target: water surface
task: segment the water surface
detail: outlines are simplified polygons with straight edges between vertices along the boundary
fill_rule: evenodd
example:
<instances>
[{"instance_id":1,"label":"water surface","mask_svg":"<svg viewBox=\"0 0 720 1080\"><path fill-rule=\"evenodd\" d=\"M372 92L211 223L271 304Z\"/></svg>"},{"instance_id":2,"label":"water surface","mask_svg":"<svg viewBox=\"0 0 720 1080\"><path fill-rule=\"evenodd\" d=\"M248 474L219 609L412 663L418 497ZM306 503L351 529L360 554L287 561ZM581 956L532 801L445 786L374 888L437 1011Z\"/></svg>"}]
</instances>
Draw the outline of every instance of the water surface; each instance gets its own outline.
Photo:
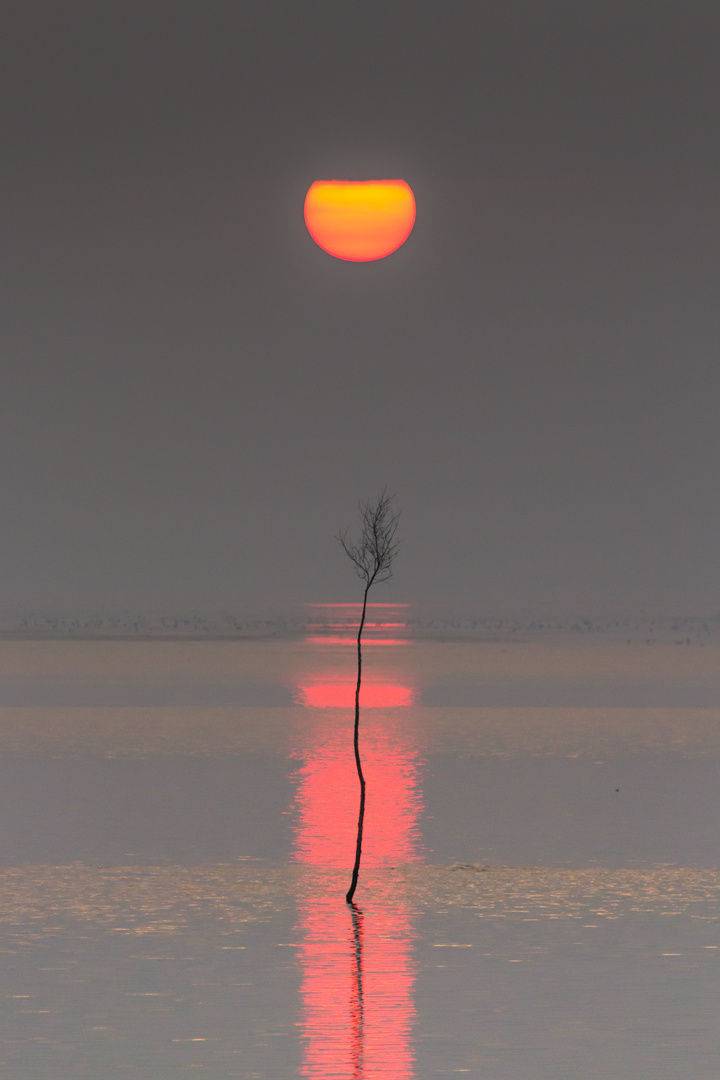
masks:
<instances>
[{"instance_id":1,"label":"water surface","mask_svg":"<svg viewBox=\"0 0 720 1080\"><path fill-rule=\"evenodd\" d=\"M287 642L1 642L0 647L0 943L3 951L2 1072L12 1080L106 1079L128 1075L164 1080L192 1068L220 1078L360 1077L427 1078L462 1072L494 1080L622 1076L708 1080L720 1059L718 1008L720 657L707 647L403 642L396 629L378 634L366 652L362 747L368 783L366 842L355 911L343 903L353 851L358 792L352 756L353 651L342 636Z\"/></svg>"}]
</instances>

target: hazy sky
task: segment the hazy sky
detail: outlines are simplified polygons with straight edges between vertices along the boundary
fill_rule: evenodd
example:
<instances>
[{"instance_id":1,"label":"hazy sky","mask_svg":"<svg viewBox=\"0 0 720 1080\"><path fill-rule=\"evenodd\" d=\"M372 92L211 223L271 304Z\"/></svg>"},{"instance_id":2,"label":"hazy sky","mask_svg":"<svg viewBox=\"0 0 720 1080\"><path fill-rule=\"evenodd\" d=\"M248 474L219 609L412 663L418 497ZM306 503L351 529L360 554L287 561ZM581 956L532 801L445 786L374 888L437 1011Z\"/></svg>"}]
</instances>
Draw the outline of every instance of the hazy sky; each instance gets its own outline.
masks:
<instances>
[{"instance_id":1,"label":"hazy sky","mask_svg":"<svg viewBox=\"0 0 720 1080\"><path fill-rule=\"evenodd\" d=\"M402 510L403 547L389 599L434 602L488 612L710 612L720 610L720 6L716 0L560 2L549 0L361 0L5 0L0 18L1 181L0 608L275 609L300 601L354 599L358 584L332 535L355 517L356 502L387 483ZM386 260L361 265L333 259L313 243L303 224L303 199L314 179L405 178L417 195L417 223L408 243Z\"/></svg>"}]
</instances>

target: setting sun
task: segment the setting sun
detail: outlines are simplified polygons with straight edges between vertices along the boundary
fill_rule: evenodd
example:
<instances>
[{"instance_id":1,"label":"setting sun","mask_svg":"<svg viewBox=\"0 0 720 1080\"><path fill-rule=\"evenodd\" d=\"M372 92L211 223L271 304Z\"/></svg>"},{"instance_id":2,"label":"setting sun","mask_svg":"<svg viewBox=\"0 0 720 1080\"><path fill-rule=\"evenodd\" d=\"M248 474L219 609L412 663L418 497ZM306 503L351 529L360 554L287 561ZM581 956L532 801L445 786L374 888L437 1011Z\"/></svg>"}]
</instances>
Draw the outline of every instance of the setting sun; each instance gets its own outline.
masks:
<instances>
[{"instance_id":1,"label":"setting sun","mask_svg":"<svg viewBox=\"0 0 720 1080\"><path fill-rule=\"evenodd\" d=\"M402 180L343 181L314 181L306 195L304 212L308 231L318 245L333 256L348 261L371 261L386 257L402 245L412 230L416 214L415 199L409 185Z\"/></svg>"}]
</instances>

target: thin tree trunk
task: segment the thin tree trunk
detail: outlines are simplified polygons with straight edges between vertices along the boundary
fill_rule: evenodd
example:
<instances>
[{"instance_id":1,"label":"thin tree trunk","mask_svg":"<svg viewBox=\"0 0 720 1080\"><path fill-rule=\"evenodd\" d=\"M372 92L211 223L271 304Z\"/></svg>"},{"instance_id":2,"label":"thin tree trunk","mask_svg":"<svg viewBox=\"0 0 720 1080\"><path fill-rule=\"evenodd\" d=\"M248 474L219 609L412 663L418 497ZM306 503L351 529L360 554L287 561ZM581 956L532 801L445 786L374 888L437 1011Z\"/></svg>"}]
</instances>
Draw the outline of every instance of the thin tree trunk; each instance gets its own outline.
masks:
<instances>
[{"instance_id":1,"label":"thin tree trunk","mask_svg":"<svg viewBox=\"0 0 720 1080\"><path fill-rule=\"evenodd\" d=\"M354 747L355 760L360 786L360 802L357 835L355 860L350 887L346 895L346 902L351 904L357 886L362 848L363 828L365 808L365 792L366 788L359 751L360 693L362 669L362 657L361 640L366 615L367 599L371 581L365 588L362 612L357 639L357 678L355 698Z\"/></svg>"}]
</instances>

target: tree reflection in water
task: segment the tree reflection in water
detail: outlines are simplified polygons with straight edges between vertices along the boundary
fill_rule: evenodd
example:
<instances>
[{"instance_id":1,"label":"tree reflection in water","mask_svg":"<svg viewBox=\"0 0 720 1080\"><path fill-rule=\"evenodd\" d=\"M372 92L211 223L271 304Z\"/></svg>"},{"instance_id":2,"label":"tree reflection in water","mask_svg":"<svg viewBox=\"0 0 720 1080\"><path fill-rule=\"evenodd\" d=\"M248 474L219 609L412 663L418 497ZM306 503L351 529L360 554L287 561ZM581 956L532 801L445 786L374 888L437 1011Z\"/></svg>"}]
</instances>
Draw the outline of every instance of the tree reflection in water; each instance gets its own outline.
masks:
<instances>
[{"instance_id":1,"label":"tree reflection in water","mask_svg":"<svg viewBox=\"0 0 720 1080\"><path fill-rule=\"evenodd\" d=\"M354 993L351 1010L352 1026L353 1076L361 1079L364 1075L364 1008L363 985L363 916L361 911L353 901L350 906L353 931L354 959Z\"/></svg>"},{"instance_id":2,"label":"tree reflection in water","mask_svg":"<svg viewBox=\"0 0 720 1080\"><path fill-rule=\"evenodd\" d=\"M351 732L336 716L325 719L321 710L314 710L298 774L295 856L307 868L313 884L299 902L300 957L302 965L302 1031L305 1042L303 1074L316 1080L367 1080L371 1077L411 1080L413 1073L411 1031L414 1019L412 946L415 937L409 907L376 870L419 859L419 755L411 727L411 711L403 712L401 725L393 721L396 709L383 710L381 700L364 718L363 757L368 793L363 865L369 873L363 884L362 907L344 903L345 878L354 850L356 819L356 793ZM390 702L412 701L412 692L388 683Z\"/></svg>"}]
</instances>

